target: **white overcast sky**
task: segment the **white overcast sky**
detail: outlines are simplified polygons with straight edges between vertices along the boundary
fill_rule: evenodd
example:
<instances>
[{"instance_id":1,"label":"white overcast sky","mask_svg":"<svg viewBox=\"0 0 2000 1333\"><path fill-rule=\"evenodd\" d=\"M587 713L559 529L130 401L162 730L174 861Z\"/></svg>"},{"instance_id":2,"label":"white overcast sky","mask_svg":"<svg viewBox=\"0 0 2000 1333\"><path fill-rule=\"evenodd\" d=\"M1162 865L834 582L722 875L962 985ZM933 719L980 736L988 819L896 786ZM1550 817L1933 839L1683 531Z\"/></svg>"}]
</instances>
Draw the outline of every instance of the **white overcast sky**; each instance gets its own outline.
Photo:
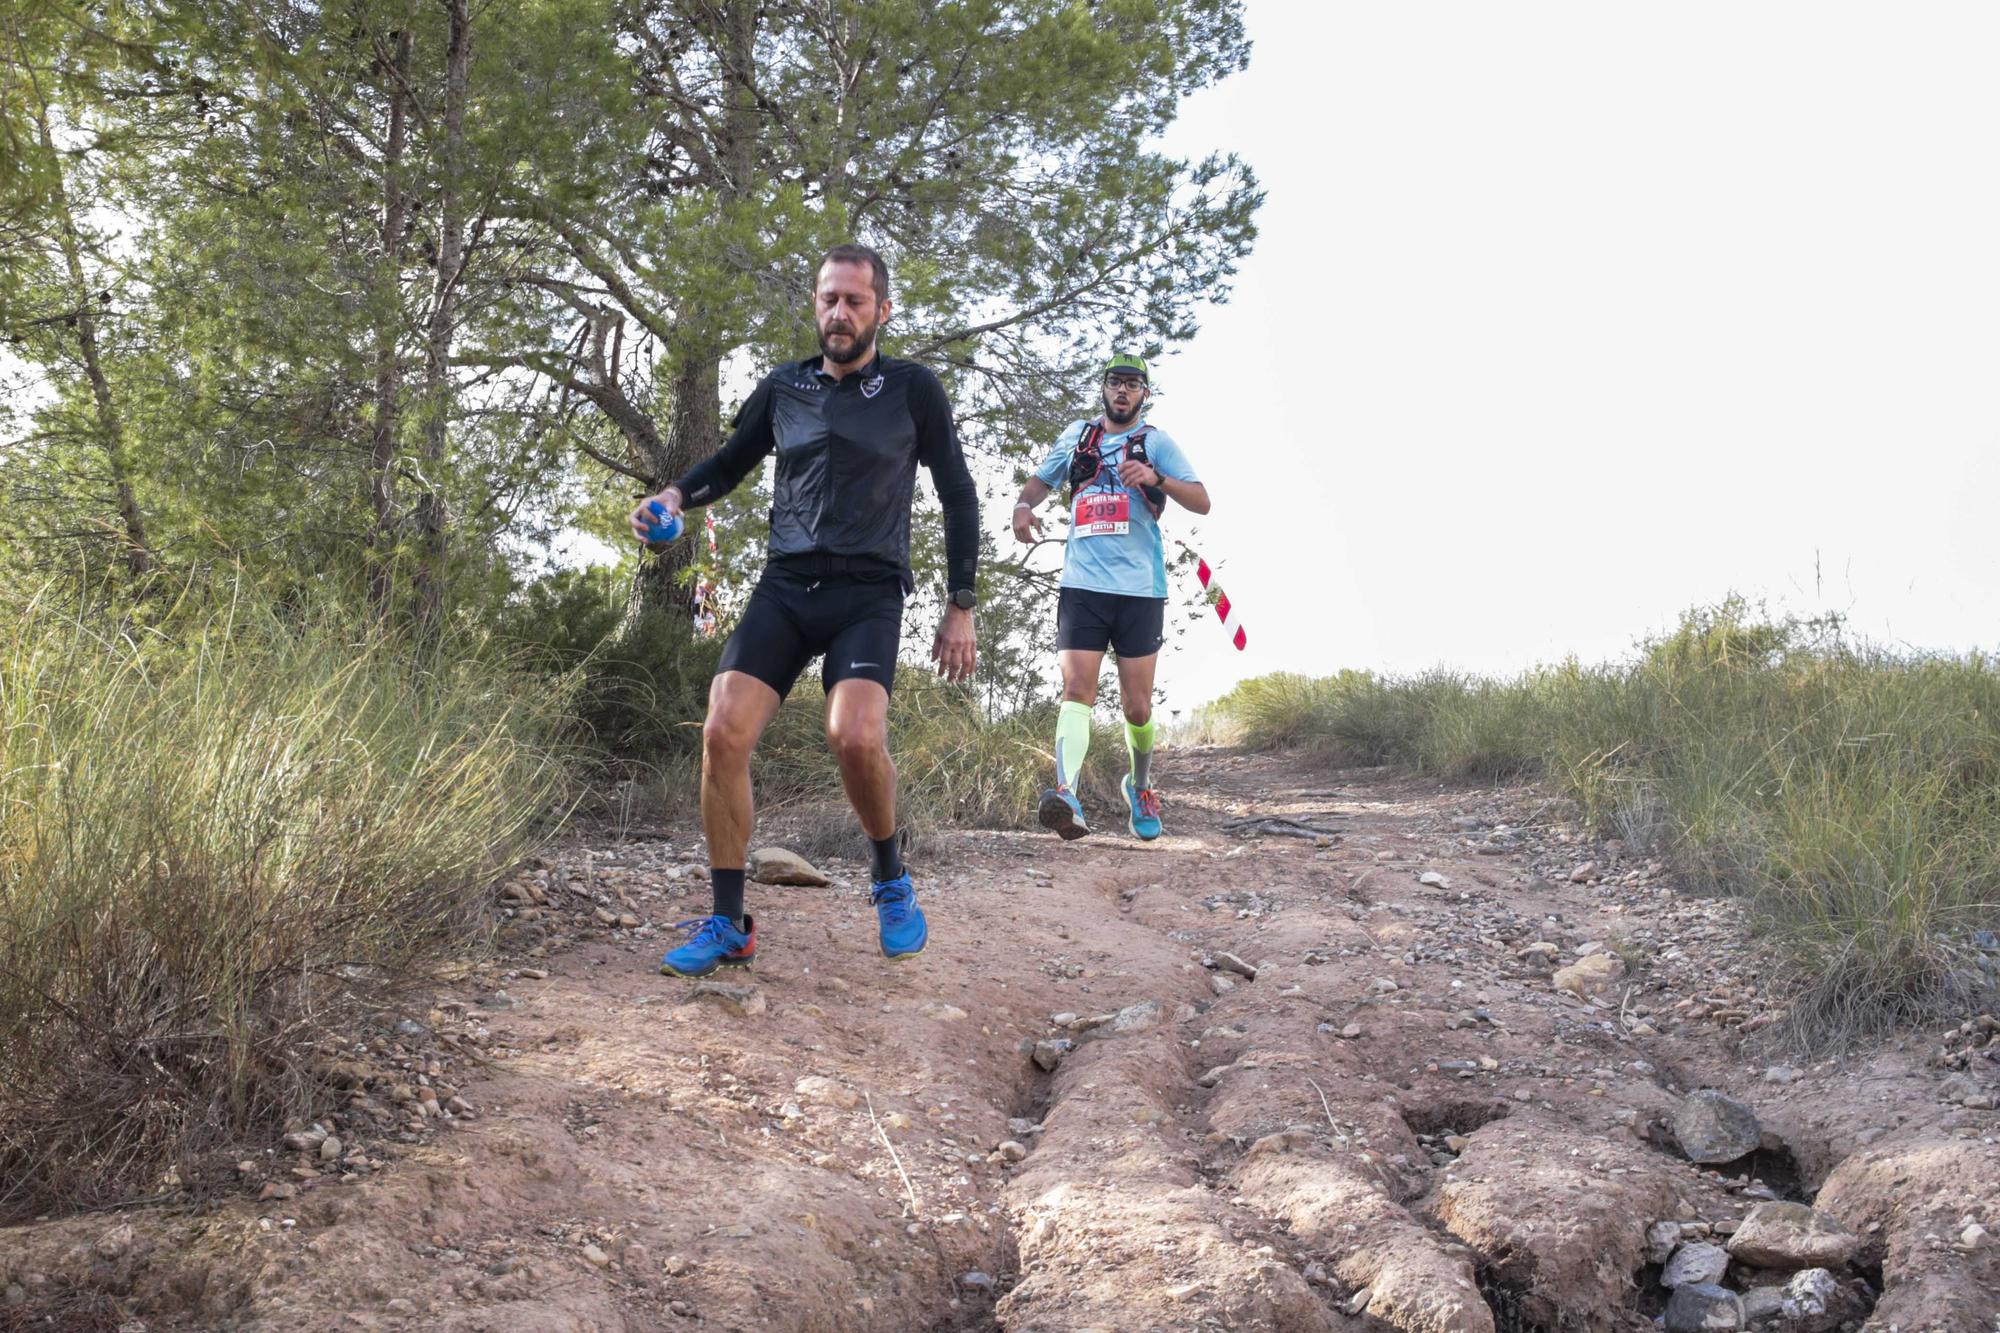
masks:
<instances>
[{"instance_id":1,"label":"white overcast sky","mask_svg":"<svg viewBox=\"0 0 2000 1333\"><path fill-rule=\"evenodd\" d=\"M1212 625L1194 626L1160 670L1172 706L1185 707L1265 670L1420 669L1441 664L1499 674L1560 657L1611 660L1688 608L1736 591L1794 611L1842 610L1868 636L1931 650L2000 646L2000 588L1989 518L2000 492L2000 5L1789 3L1324 3L1248 0L1251 69L1189 102L1167 145L1185 155L1225 146L1245 156L1268 191L1256 251L1192 345L1163 363L1153 419L1183 442L1216 502L1197 539L1239 606L1250 650L1238 655Z\"/></svg>"}]
</instances>

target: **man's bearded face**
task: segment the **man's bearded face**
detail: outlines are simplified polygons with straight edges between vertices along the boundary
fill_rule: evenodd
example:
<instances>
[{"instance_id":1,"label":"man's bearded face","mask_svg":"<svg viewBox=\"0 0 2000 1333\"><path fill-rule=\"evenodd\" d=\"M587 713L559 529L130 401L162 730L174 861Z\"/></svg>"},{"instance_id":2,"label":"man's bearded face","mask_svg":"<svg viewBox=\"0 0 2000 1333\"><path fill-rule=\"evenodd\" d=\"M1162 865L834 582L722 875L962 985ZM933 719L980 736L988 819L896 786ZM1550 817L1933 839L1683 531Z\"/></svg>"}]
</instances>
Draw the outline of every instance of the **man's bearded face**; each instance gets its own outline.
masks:
<instances>
[{"instance_id":1,"label":"man's bearded face","mask_svg":"<svg viewBox=\"0 0 2000 1333\"><path fill-rule=\"evenodd\" d=\"M879 297L873 285L873 268L867 263L838 261L826 263L820 271L815 296L815 317L819 348L828 362L846 366L866 360L873 352L877 331L890 312L889 302Z\"/></svg>"},{"instance_id":2,"label":"man's bearded face","mask_svg":"<svg viewBox=\"0 0 2000 1333\"><path fill-rule=\"evenodd\" d=\"M1124 374L1106 376L1102 391L1106 417L1115 426L1124 427L1135 421L1147 397L1146 382L1138 377Z\"/></svg>"}]
</instances>

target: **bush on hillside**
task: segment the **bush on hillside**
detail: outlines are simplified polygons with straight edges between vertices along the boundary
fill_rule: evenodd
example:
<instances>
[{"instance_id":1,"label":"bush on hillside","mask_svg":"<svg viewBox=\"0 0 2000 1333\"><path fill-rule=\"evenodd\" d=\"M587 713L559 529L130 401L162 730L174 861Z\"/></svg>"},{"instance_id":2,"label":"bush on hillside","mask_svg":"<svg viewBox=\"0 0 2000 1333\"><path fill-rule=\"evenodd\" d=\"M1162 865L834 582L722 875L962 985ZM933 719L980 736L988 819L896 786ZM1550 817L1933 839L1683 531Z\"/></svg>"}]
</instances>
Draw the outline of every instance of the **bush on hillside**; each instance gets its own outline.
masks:
<instances>
[{"instance_id":1,"label":"bush on hillside","mask_svg":"<svg viewBox=\"0 0 2000 1333\"><path fill-rule=\"evenodd\" d=\"M0 1186L0 1216L152 1193L166 1165L319 1104L327 1093L314 1084L314 1044L393 998L397 984L444 951L461 948L483 929L482 895L494 874L528 849L560 793L559 693L476 659L428 653L425 668L393 638L326 619L281 615L240 588L230 601L180 604L152 628L68 612L44 600L0 606L10 646L0 664Z\"/></svg>"},{"instance_id":2,"label":"bush on hillside","mask_svg":"<svg viewBox=\"0 0 2000 1333\"><path fill-rule=\"evenodd\" d=\"M1813 1040L1851 1035L1960 1005L1992 975L1970 965L1966 940L2000 916L2000 676L1985 659L1894 654L1850 639L1833 620L1763 619L1735 600L1690 614L1626 665L1586 668L1572 662L1496 682L1438 672L1397 680L1348 671L1323 680L1278 675L1245 682L1213 707L1210 729L1252 745L1297 747L1351 762L1392 762L1455 781L1540 773L1573 799L1594 829L1666 855L1697 887L1745 893L1794 969L1796 1029Z\"/></svg>"}]
</instances>

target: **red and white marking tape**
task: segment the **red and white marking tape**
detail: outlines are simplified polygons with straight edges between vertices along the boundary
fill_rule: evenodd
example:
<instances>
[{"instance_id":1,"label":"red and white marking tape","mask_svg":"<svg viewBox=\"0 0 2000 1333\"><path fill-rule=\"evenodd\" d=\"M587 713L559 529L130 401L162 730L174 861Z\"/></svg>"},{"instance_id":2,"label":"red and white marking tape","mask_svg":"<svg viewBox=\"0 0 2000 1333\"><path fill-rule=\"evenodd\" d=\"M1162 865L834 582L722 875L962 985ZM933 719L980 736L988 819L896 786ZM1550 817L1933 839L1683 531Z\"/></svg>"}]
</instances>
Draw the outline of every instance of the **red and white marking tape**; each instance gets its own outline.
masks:
<instances>
[{"instance_id":1,"label":"red and white marking tape","mask_svg":"<svg viewBox=\"0 0 2000 1333\"><path fill-rule=\"evenodd\" d=\"M1226 592L1218 585L1214 585L1215 600L1214 607L1226 633L1232 631L1231 640L1238 651L1246 650L1247 637L1244 628L1234 622L1234 608ZM1195 555L1199 580L1205 592L1211 589L1213 573L1205 559L1185 543L1177 541L1177 545Z\"/></svg>"}]
</instances>

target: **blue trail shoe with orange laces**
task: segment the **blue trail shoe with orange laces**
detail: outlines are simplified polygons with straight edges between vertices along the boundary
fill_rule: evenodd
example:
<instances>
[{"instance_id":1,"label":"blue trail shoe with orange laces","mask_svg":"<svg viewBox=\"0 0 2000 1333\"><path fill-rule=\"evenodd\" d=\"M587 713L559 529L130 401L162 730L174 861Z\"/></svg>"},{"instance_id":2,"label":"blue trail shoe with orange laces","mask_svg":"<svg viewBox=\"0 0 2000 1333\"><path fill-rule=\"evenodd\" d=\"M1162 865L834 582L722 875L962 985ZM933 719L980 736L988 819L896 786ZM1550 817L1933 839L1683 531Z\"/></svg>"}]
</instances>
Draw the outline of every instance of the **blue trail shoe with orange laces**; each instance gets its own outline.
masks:
<instances>
[{"instance_id":1,"label":"blue trail shoe with orange laces","mask_svg":"<svg viewBox=\"0 0 2000 1333\"><path fill-rule=\"evenodd\" d=\"M916 901L910 876L906 873L895 879L873 883L870 901L877 909L881 952L887 959L895 960L913 956L924 948L927 942L927 921Z\"/></svg>"},{"instance_id":2,"label":"blue trail shoe with orange laces","mask_svg":"<svg viewBox=\"0 0 2000 1333\"><path fill-rule=\"evenodd\" d=\"M663 956L660 969L664 975L688 978L707 977L722 967L746 968L751 965L756 948L754 919L746 913L743 929L738 929L729 917L718 915L678 923L678 928L687 932L684 942Z\"/></svg>"},{"instance_id":3,"label":"blue trail shoe with orange laces","mask_svg":"<svg viewBox=\"0 0 2000 1333\"><path fill-rule=\"evenodd\" d=\"M1135 790L1132 776L1128 773L1122 781L1122 791L1128 806L1128 826L1133 834L1143 840L1151 841L1160 837L1163 829L1160 802L1155 792L1150 788Z\"/></svg>"}]
</instances>

